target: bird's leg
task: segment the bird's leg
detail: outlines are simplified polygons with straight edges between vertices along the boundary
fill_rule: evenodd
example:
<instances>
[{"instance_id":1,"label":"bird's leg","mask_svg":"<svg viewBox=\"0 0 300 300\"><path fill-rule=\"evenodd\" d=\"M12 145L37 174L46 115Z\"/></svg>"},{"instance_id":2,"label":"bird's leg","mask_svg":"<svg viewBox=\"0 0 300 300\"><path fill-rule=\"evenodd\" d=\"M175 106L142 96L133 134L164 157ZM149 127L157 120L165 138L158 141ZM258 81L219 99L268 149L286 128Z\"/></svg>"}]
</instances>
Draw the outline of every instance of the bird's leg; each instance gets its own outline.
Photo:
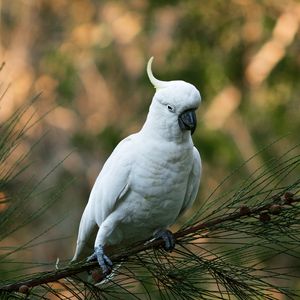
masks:
<instances>
[{"instance_id":1,"label":"bird's leg","mask_svg":"<svg viewBox=\"0 0 300 300\"><path fill-rule=\"evenodd\" d=\"M97 260L102 270L104 275L106 276L110 273L111 273L113 263L105 253L104 249L104 245L106 245L108 237L111 235L117 224L119 219L116 217L116 213L112 213L103 221L99 227L99 228L94 245L94 249L95 251L88 259L88 261L94 260L98 259Z\"/></svg>"},{"instance_id":2,"label":"bird's leg","mask_svg":"<svg viewBox=\"0 0 300 300\"><path fill-rule=\"evenodd\" d=\"M159 230L154 234L154 238L156 239L160 239L161 238L164 242L164 249L169 252L171 252L175 247L175 240L174 236L172 232L168 230Z\"/></svg>"},{"instance_id":3,"label":"bird's leg","mask_svg":"<svg viewBox=\"0 0 300 300\"><path fill-rule=\"evenodd\" d=\"M105 255L104 251L104 247L101 245L97 246L95 246L95 252L90 256L87 259L88 262L92 261L97 260L101 268L104 275L107 276L111 271L113 263L112 262L107 255Z\"/></svg>"}]
</instances>

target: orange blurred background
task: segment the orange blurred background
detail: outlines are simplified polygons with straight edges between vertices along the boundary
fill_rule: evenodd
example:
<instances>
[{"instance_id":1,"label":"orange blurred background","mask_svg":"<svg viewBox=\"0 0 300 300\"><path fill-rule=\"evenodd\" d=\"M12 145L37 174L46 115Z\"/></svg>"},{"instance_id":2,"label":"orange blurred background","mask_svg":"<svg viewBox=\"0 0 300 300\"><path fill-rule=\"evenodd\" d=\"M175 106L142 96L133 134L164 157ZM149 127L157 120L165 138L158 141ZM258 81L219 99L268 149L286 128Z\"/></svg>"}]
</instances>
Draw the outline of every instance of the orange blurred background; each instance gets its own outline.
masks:
<instances>
[{"instance_id":1,"label":"orange blurred background","mask_svg":"<svg viewBox=\"0 0 300 300\"><path fill-rule=\"evenodd\" d=\"M300 44L299 40L300 6L299 1L269 1L240 0L203 2L195 0L183 1L156 1L136 0L126 1L58 0L42 1L20 0L16 1L2 0L0 4L0 62L6 62L0 73L0 95L4 94L0 103L0 123L5 122L18 107L40 92L39 101L34 102L17 126L21 129L30 117L33 123L47 113L25 136L19 146L6 161L6 167L10 166L42 136L47 133L25 161L33 163L28 170L12 182L11 190L31 176L37 181L70 154L47 180L47 186L58 186L62 181L75 178L57 203L48 209L44 216L7 239L4 244L15 246L27 241L62 218L65 220L45 234L41 240L61 239L22 251L22 259L55 263L57 256L62 260L72 258L80 217L95 179L108 155L122 138L138 130L144 122L154 90L146 77L145 66L151 56L155 57L153 68L156 76L163 80L181 79L193 83L201 91L203 102L198 114L199 125L194 137L195 144L200 151L204 164L204 172L199 194L199 201L203 201L226 175L259 150L283 135L291 134L270 149L267 156L257 155L238 174L239 179L252 173L270 157L280 156L282 150L300 141L299 95L300 91ZM36 205L28 205L28 214L36 209ZM9 191L0 191L1 195L11 195ZM2 203L0 211L8 208Z\"/></svg>"}]
</instances>

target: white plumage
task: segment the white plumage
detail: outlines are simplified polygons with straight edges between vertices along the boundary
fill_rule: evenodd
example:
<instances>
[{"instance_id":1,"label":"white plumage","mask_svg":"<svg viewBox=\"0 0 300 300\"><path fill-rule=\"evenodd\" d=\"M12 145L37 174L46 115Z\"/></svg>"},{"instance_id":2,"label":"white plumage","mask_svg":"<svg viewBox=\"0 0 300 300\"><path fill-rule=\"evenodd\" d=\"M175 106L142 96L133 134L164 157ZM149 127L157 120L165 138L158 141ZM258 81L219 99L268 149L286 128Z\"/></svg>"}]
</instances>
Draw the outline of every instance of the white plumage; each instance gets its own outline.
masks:
<instances>
[{"instance_id":1,"label":"white plumage","mask_svg":"<svg viewBox=\"0 0 300 300\"><path fill-rule=\"evenodd\" d=\"M149 60L147 69L150 80L157 90L153 98L145 124L138 133L131 135L120 142L104 165L92 189L88 203L84 211L80 224L76 250L73 261L82 259L93 253L93 248L99 246L106 246L143 240L152 236L159 230L163 230L175 222L178 217L189 207L193 204L198 191L201 172L201 161L199 153L193 145L190 124L191 119L187 119L198 107L201 99L199 91L192 85L183 81L160 81L154 78L151 71L152 58Z\"/></svg>"}]
</instances>

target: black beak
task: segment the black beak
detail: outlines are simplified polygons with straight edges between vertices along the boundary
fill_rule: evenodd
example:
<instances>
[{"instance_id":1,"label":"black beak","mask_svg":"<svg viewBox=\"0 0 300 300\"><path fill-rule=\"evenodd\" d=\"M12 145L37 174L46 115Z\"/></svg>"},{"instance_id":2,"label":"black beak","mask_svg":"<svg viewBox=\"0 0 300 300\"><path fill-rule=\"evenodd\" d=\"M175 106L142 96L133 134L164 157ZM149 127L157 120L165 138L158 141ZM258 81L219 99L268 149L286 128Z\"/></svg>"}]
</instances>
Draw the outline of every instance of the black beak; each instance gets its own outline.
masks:
<instances>
[{"instance_id":1,"label":"black beak","mask_svg":"<svg viewBox=\"0 0 300 300\"><path fill-rule=\"evenodd\" d=\"M190 130L191 132L191 134L193 134L196 128L197 122L196 114L194 109L190 109L192 110L187 110L180 114L178 118L179 128L180 126L181 130Z\"/></svg>"}]
</instances>

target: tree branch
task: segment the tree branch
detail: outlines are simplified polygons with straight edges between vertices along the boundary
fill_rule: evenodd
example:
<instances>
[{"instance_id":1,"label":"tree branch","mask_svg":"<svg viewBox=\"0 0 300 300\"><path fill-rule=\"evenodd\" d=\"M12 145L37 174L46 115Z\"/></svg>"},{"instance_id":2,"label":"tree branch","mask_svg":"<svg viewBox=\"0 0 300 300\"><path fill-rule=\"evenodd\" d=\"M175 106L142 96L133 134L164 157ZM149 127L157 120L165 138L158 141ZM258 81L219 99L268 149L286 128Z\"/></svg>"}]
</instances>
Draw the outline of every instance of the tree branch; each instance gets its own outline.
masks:
<instances>
[{"instance_id":1,"label":"tree branch","mask_svg":"<svg viewBox=\"0 0 300 300\"><path fill-rule=\"evenodd\" d=\"M259 220L262 222L266 222L270 220L270 214L276 215L281 213L281 211L289 209L295 204L300 203L300 196L295 196L292 192L287 192L283 195L273 196L270 203L259 206L252 207L252 208L242 205L238 211L201 223L179 231L174 234L175 239L177 240L188 235L197 233L202 230L213 230L216 226L221 225L227 222L237 220L243 217L248 217L259 216ZM61 279L73 276L82 272L91 270L99 267L96 261L95 262L74 264L59 270L40 273L29 279L9 284L4 285L0 287L0 292L18 292L27 293L33 287L53 282L57 282ZM162 247L164 243L161 239L157 240L153 240L139 244L124 252L119 254L115 254L110 257L113 262L123 261L132 256L148 249ZM104 279L104 275L100 274L96 281L100 281Z\"/></svg>"}]
</instances>

